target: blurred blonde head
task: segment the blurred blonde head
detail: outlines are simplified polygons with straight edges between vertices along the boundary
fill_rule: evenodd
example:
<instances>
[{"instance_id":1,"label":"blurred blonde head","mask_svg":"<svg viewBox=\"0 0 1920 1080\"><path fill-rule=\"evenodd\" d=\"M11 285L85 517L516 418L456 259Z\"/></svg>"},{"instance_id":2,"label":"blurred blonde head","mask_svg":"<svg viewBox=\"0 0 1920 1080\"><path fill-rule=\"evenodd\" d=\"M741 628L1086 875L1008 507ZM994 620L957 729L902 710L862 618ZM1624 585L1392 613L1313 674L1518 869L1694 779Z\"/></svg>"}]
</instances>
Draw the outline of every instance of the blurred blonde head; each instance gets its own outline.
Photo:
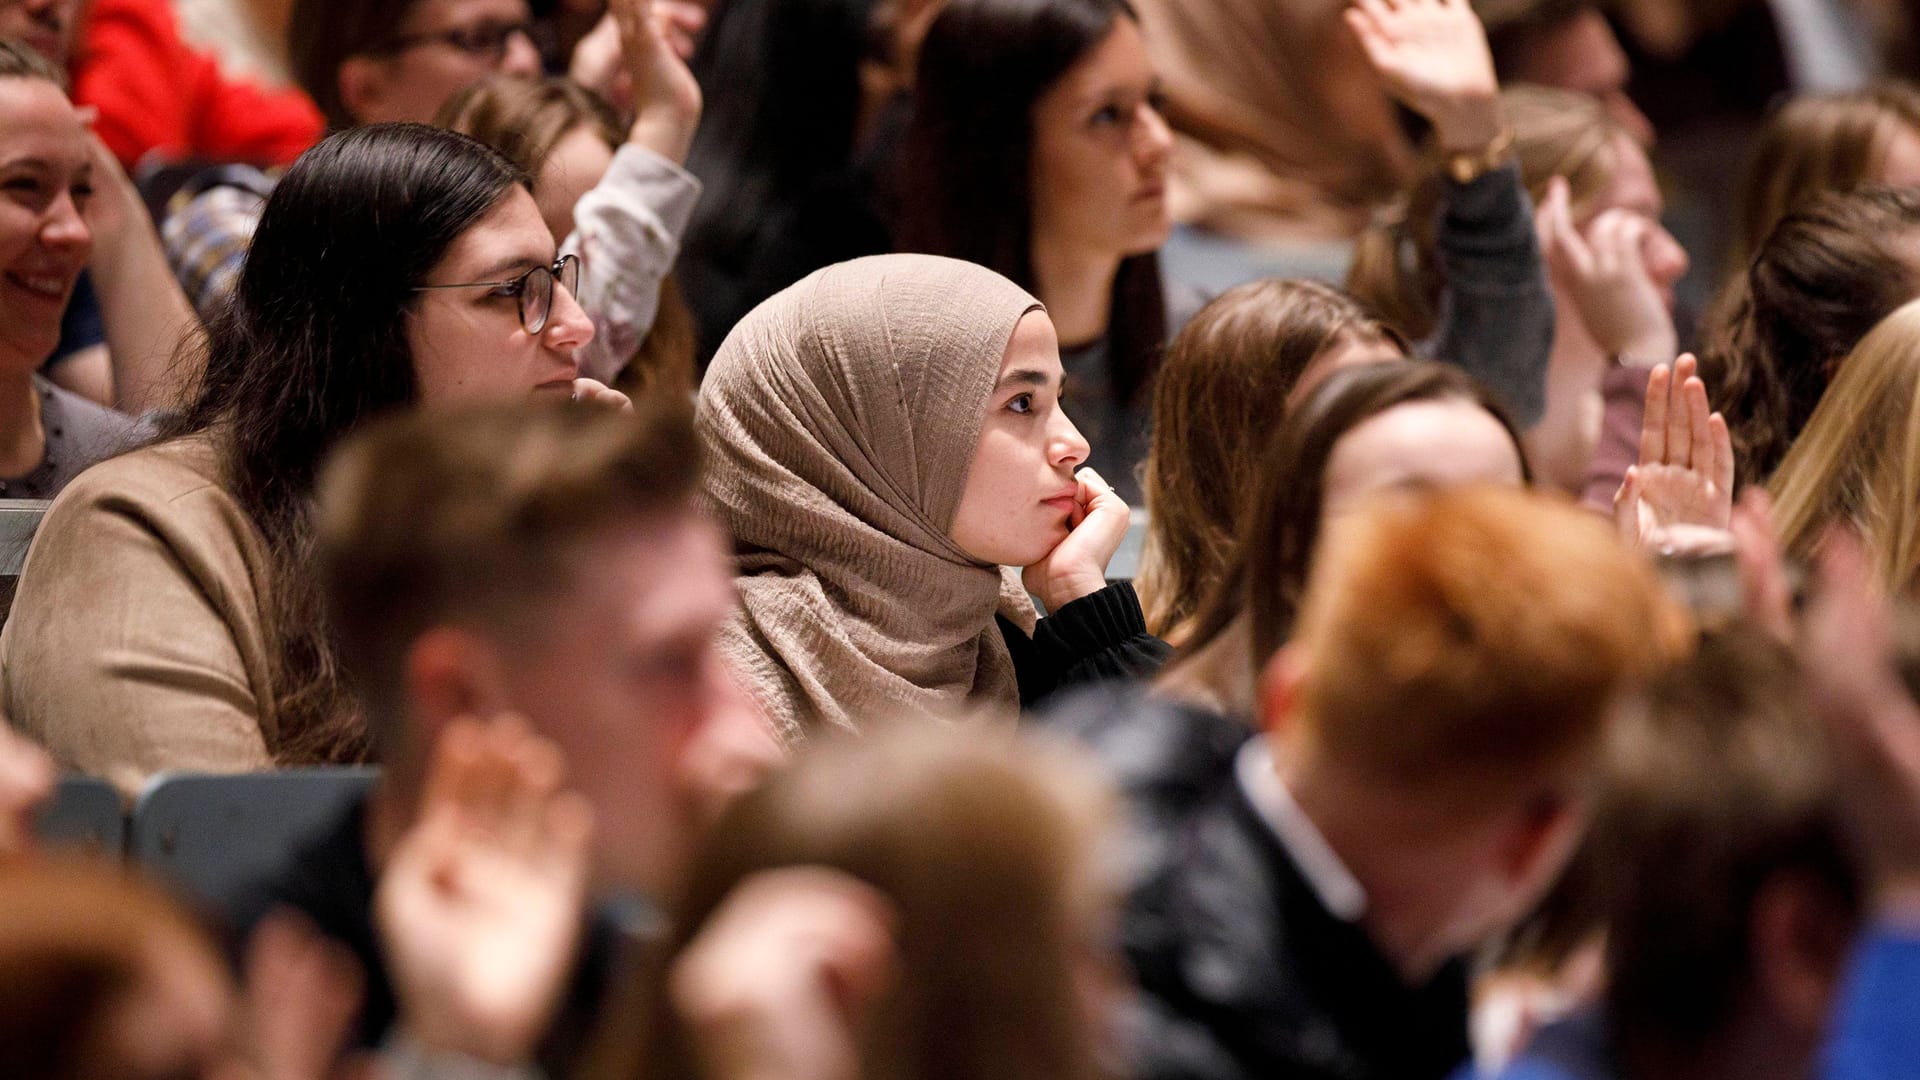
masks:
<instances>
[{"instance_id":1,"label":"blurred blonde head","mask_svg":"<svg viewBox=\"0 0 1920 1080\"><path fill-rule=\"evenodd\" d=\"M1812 558L1829 527L1846 523L1859 531L1878 582L1891 593L1911 594L1920 565L1920 301L1911 301L1882 320L1843 361L1808 422L1768 485L1775 505L1775 524L1788 555Z\"/></svg>"}]
</instances>

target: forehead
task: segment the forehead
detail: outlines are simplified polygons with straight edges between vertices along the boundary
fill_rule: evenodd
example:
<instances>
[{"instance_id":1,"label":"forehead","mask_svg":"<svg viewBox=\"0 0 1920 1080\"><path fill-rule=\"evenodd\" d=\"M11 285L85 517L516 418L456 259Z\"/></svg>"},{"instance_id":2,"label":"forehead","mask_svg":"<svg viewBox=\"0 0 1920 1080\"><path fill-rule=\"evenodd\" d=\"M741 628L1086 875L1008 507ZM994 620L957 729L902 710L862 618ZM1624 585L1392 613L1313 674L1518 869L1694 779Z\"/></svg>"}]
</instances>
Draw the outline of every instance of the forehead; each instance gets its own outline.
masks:
<instances>
[{"instance_id":1,"label":"forehead","mask_svg":"<svg viewBox=\"0 0 1920 1080\"><path fill-rule=\"evenodd\" d=\"M402 25L409 30L467 25L484 21L516 22L530 19L530 9L525 0L417 0L402 20Z\"/></svg>"},{"instance_id":2,"label":"forehead","mask_svg":"<svg viewBox=\"0 0 1920 1080\"><path fill-rule=\"evenodd\" d=\"M38 157L73 166L85 164L89 157L85 134L77 114L63 92L55 85L42 79L0 77L0 156L10 159L26 156Z\"/></svg>"},{"instance_id":3,"label":"forehead","mask_svg":"<svg viewBox=\"0 0 1920 1080\"><path fill-rule=\"evenodd\" d=\"M1062 372L1056 333L1046 312L1035 309L1024 314L1017 322L999 366L997 380L1015 371L1037 371L1050 376L1059 376Z\"/></svg>"},{"instance_id":4,"label":"forehead","mask_svg":"<svg viewBox=\"0 0 1920 1080\"><path fill-rule=\"evenodd\" d=\"M1411 402L1391 408L1353 428L1337 442L1328 462L1326 484L1330 499L1339 491L1354 494L1402 486L1450 487L1474 483L1521 483L1519 454L1508 432L1490 413L1471 401L1449 400Z\"/></svg>"},{"instance_id":5,"label":"forehead","mask_svg":"<svg viewBox=\"0 0 1920 1080\"><path fill-rule=\"evenodd\" d=\"M1130 17L1118 16L1105 37L1083 55L1060 79L1046 96L1076 98L1099 96L1118 84L1145 84L1153 79L1153 70L1140 29Z\"/></svg>"},{"instance_id":6,"label":"forehead","mask_svg":"<svg viewBox=\"0 0 1920 1080\"><path fill-rule=\"evenodd\" d=\"M508 189L491 209L456 239L448 248L436 272L436 277L496 270L509 259L530 266L547 264L554 258L555 248L554 240L531 195L517 184Z\"/></svg>"},{"instance_id":7,"label":"forehead","mask_svg":"<svg viewBox=\"0 0 1920 1080\"><path fill-rule=\"evenodd\" d=\"M578 546L574 565L583 571L575 575L567 602L551 606L554 619L575 621L576 627L609 641L656 642L711 632L734 606L735 595L727 549L721 531L689 507L666 510L645 520L625 522L591 536Z\"/></svg>"}]
</instances>

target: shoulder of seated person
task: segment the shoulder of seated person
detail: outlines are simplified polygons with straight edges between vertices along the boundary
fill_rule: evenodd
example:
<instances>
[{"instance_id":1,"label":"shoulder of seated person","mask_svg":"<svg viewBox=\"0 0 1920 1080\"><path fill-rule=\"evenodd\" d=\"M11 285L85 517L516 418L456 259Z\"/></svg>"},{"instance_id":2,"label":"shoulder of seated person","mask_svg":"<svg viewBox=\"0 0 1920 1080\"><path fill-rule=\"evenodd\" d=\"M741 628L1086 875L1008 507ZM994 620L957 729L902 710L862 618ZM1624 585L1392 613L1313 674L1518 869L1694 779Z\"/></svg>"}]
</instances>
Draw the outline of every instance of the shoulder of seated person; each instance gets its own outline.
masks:
<instances>
[{"instance_id":1,"label":"shoulder of seated person","mask_svg":"<svg viewBox=\"0 0 1920 1080\"><path fill-rule=\"evenodd\" d=\"M211 442L198 435L159 442L109 459L83 471L60 494L49 511L49 521L63 512L88 508L182 513L191 511L196 503L232 505L232 497L218 481L218 470Z\"/></svg>"}]
</instances>

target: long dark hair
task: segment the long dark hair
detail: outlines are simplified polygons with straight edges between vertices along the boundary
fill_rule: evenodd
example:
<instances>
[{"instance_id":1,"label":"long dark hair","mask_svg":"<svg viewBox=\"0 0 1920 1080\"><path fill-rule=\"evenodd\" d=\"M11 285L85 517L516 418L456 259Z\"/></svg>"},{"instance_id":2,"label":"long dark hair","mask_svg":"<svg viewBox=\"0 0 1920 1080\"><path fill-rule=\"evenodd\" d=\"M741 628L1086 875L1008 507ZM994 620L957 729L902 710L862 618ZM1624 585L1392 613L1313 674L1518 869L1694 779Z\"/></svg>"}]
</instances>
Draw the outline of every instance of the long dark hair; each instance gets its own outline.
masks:
<instances>
[{"instance_id":1,"label":"long dark hair","mask_svg":"<svg viewBox=\"0 0 1920 1080\"><path fill-rule=\"evenodd\" d=\"M1532 480L1516 427L1487 389L1455 367L1429 361L1391 361L1335 370L1290 414L1268 443L1259 472L1259 487L1242 511L1243 532L1232 563L1202 607L1186 649L1189 656L1223 634L1243 614L1250 616L1254 671L1258 671L1291 634L1321 526L1327 464L1339 440L1362 423L1402 404L1460 399L1477 405L1494 417L1512 437L1525 479Z\"/></svg>"},{"instance_id":2,"label":"long dark hair","mask_svg":"<svg viewBox=\"0 0 1920 1080\"><path fill-rule=\"evenodd\" d=\"M1031 291L1037 287L1032 261L1033 106L1055 82L1109 35L1118 19L1139 20L1128 0L955 0L935 19L924 42L917 66L914 118L907 135L901 191L913 194L901 204L901 249L956 257L988 266ZM1109 354L1116 400L1128 402L1148 383L1168 334L1157 255L1150 253L1124 259L1114 282Z\"/></svg>"},{"instance_id":3,"label":"long dark hair","mask_svg":"<svg viewBox=\"0 0 1920 1080\"><path fill-rule=\"evenodd\" d=\"M1716 397L1715 404L1729 419L1737 472L1742 484L1765 483L1806 425L1839 363L1880 320L1920 293L1920 260L1909 250L1920 227L1920 191L1869 186L1850 193L1823 195L1780 220L1728 297L1717 324L1709 329L1701 364Z\"/></svg>"},{"instance_id":4,"label":"long dark hair","mask_svg":"<svg viewBox=\"0 0 1920 1080\"><path fill-rule=\"evenodd\" d=\"M885 55L887 45L874 33L873 18L879 0L730 0L720 5L690 65L706 94L707 106L689 151L687 168L703 181L704 192L689 226L685 247L692 259L684 267L690 286L699 290L702 262L734 274L746 274L760 230L809 194L823 178L844 171L853 157L861 100L860 63ZM703 341L702 349L709 354L720 341Z\"/></svg>"},{"instance_id":5,"label":"long dark hair","mask_svg":"<svg viewBox=\"0 0 1920 1080\"><path fill-rule=\"evenodd\" d=\"M333 134L300 157L268 199L234 295L208 326L204 374L196 398L168 427L167 436L209 432L230 492L269 546L274 571L262 609L277 659L274 690L280 745L271 748L281 762L340 760L364 753L364 734L348 719L311 574L311 500L319 461L339 438L378 413L415 402L417 385L406 329L414 291L453 243L515 186L527 187L527 176L494 151L465 136L418 124L382 124Z\"/></svg>"}]
</instances>

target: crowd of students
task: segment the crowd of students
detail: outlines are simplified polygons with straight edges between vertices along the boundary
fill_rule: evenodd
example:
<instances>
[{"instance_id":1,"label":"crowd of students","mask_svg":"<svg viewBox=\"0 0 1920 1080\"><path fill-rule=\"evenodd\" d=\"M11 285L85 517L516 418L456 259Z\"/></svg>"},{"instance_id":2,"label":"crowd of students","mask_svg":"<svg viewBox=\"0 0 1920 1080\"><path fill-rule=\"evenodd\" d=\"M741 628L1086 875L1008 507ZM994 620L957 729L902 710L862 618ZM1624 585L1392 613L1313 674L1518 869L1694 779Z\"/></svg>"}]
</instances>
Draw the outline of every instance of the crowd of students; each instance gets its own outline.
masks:
<instances>
[{"instance_id":1,"label":"crowd of students","mask_svg":"<svg viewBox=\"0 0 1920 1080\"><path fill-rule=\"evenodd\" d=\"M47 500L0 635L0 1074L20 1078L994 1080L1889 1078L1920 1075L1920 215L1920 92L1892 77L1914 59L1898 9L1559 0L549 0L291 0L229 10L284 54L246 69L203 35L206 9L157 0L0 0L0 497ZM377 763L376 785L235 894L196 907L132 866L39 848L33 823L63 771L106 779L130 802L160 774ZM1686 98L1683 55L1729 64L1756 18L1785 92L1763 114ZM1317 280L1249 268L1315 265L1331 247L1343 265ZM1703 182L1698 146L1751 163ZM1632 62L1676 99L1635 101Z\"/></svg>"}]
</instances>

